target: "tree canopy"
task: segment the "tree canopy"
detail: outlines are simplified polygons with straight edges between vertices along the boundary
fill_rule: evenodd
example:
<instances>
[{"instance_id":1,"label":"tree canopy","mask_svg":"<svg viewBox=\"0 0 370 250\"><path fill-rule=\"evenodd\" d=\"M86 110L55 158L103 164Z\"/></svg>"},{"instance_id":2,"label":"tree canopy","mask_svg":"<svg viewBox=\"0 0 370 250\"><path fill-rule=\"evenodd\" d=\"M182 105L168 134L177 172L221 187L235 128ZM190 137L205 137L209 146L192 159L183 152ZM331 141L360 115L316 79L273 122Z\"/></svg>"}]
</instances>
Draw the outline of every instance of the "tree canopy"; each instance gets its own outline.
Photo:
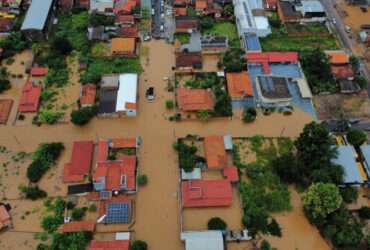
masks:
<instances>
[{"instance_id":1,"label":"tree canopy","mask_svg":"<svg viewBox=\"0 0 370 250\"><path fill-rule=\"evenodd\" d=\"M349 143L353 145L354 147L358 147L365 143L367 140L367 134L361 130L359 129L354 128L350 128L347 134L347 138Z\"/></svg>"}]
</instances>

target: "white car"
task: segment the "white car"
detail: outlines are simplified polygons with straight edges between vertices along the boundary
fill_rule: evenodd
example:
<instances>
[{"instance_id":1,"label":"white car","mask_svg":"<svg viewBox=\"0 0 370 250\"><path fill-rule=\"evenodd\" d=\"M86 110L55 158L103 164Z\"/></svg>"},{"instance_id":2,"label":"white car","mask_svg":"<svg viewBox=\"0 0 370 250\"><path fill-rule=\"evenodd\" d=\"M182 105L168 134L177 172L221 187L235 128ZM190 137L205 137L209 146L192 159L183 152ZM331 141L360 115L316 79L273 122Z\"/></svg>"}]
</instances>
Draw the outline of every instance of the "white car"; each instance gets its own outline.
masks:
<instances>
[{"instance_id":1,"label":"white car","mask_svg":"<svg viewBox=\"0 0 370 250\"><path fill-rule=\"evenodd\" d=\"M161 25L160 27L160 31L163 32L164 30L164 25Z\"/></svg>"},{"instance_id":2,"label":"white car","mask_svg":"<svg viewBox=\"0 0 370 250\"><path fill-rule=\"evenodd\" d=\"M149 41L151 40L151 36L150 35L146 35L143 37L143 41L146 41L144 42Z\"/></svg>"},{"instance_id":3,"label":"white car","mask_svg":"<svg viewBox=\"0 0 370 250\"><path fill-rule=\"evenodd\" d=\"M155 15L155 11L153 7L151 10L151 14L154 15Z\"/></svg>"},{"instance_id":4,"label":"white car","mask_svg":"<svg viewBox=\"0 0 370 250\"><path fill-rule=\"evenodd\" d=\"M335 24L336 24L336 19L334 18L332 18L332 23Z\"/></svg>"}]
</instances>

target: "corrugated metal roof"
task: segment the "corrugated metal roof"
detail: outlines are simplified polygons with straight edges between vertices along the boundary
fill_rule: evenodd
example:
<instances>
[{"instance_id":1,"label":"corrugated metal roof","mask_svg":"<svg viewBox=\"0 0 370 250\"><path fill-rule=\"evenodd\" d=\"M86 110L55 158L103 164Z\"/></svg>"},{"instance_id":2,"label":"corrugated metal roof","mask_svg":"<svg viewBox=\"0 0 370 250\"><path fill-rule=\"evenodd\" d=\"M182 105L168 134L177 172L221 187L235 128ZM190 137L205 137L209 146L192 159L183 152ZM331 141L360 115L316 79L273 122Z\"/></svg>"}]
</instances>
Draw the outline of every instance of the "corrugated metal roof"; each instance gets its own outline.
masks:
<instances>
[{"instance_id":1,"label":"corrugated metal roof","mask_svg":"<svg viewBox=\"0 0 370 250\"><path fill-rule=\"evenodd\" d=\"M340 145L338 147L337 145L338 154L337 158L332 160L332 162L339 165L343 167L344 173L344 181L342 181L346 184L356 184L363 183L363 180L359 171L356 164L354 152L352 146Z\"/></svg>"},{"instance_id":2,"label":"corrugated metal roof","mask_svg":"<svg viewBox=\"0 0 370 250\"><path fill-rule=\"evenodd\" d=\"M363 155L365 164L364 163L365 169L366 171L368 176L370 176L370 145L364 145L360 147L362 154Z\"/></svg>"},{"instance_id":3,"label":"corrugated metal roof","mask_svg":"<svg viewBox=\"0 0 370 250\"><path fill-rule=\"evenodd\" d=\"M223 240L222 233L221 231L189 231L187 232L181 233L181 239L185 241L185 249L188 250L224 250L224 244Z\"/></svg>"},{"instance_id":4,"label":"corrugated metal roof","mask_svg":"<svg viewBox=\"0 0 370 250\"><path fill-rule=\"evenodd\" d=\"M30 29L41 30L44 28L48 15L53 4L54 0L33 0L27 12L26 16L22 25L21 30L26 30Z\"/></svg>"}]
</instances>

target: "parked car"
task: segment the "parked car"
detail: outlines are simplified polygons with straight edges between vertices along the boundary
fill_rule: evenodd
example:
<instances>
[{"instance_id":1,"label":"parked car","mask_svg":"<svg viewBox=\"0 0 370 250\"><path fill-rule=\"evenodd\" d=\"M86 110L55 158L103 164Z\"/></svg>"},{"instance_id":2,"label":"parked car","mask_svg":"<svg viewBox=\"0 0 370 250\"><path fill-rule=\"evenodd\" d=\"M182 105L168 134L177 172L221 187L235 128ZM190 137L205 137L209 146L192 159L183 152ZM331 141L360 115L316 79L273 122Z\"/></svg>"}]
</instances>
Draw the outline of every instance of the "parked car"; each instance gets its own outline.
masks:
<instances>
[{"instance_id":1,"label":"parked car","mask_svg":"<svg viewBox=\"0 0 370 250\"><path fill-rule=\"evenodd\" d=\"M345 31L348 33L350 33L352 30L350 26L346 25L345 26Z\"/></svg>"},{"instance_id":2,"label":"parked car","mask_svg":"<svg viewBox=\"0 0 370 250\"><path fill-rule=\"evenodd\" d=\"M154 87L149 87L146 91L145 96L148 101L154 101L155 97L155 92Z\"/></svg>"},{"instance_id":3,"label":"parked car","mask_svg":"<svg viewBox=\"0 0 370 250\"><path fill-rule=\"evenodd\" d=\"M149 35L144 35L143 40L144 41L146 42L151 40L151 36Z\"/></svg>"}]
</instances>

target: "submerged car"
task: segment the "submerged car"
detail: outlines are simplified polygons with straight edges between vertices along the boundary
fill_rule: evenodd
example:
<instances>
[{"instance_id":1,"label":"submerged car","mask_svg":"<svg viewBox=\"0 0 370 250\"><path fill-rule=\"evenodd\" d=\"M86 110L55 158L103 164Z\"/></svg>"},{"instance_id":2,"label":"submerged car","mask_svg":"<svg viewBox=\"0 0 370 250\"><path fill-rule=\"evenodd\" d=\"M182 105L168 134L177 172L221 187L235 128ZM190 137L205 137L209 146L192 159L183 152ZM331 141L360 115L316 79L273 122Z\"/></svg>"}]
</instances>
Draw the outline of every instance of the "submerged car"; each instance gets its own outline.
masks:
<instances>
[{"instance_id":1,"label":"submerged car","mask_svg":"<svg viewBox=\"0 0 370 250\"><path fill-rule=\"evenodd\" d=\"M155 97L155 92L154 87L149 87L146 91L145 96L148 101L154 101Z\"/></svg>"}]
</instances>

